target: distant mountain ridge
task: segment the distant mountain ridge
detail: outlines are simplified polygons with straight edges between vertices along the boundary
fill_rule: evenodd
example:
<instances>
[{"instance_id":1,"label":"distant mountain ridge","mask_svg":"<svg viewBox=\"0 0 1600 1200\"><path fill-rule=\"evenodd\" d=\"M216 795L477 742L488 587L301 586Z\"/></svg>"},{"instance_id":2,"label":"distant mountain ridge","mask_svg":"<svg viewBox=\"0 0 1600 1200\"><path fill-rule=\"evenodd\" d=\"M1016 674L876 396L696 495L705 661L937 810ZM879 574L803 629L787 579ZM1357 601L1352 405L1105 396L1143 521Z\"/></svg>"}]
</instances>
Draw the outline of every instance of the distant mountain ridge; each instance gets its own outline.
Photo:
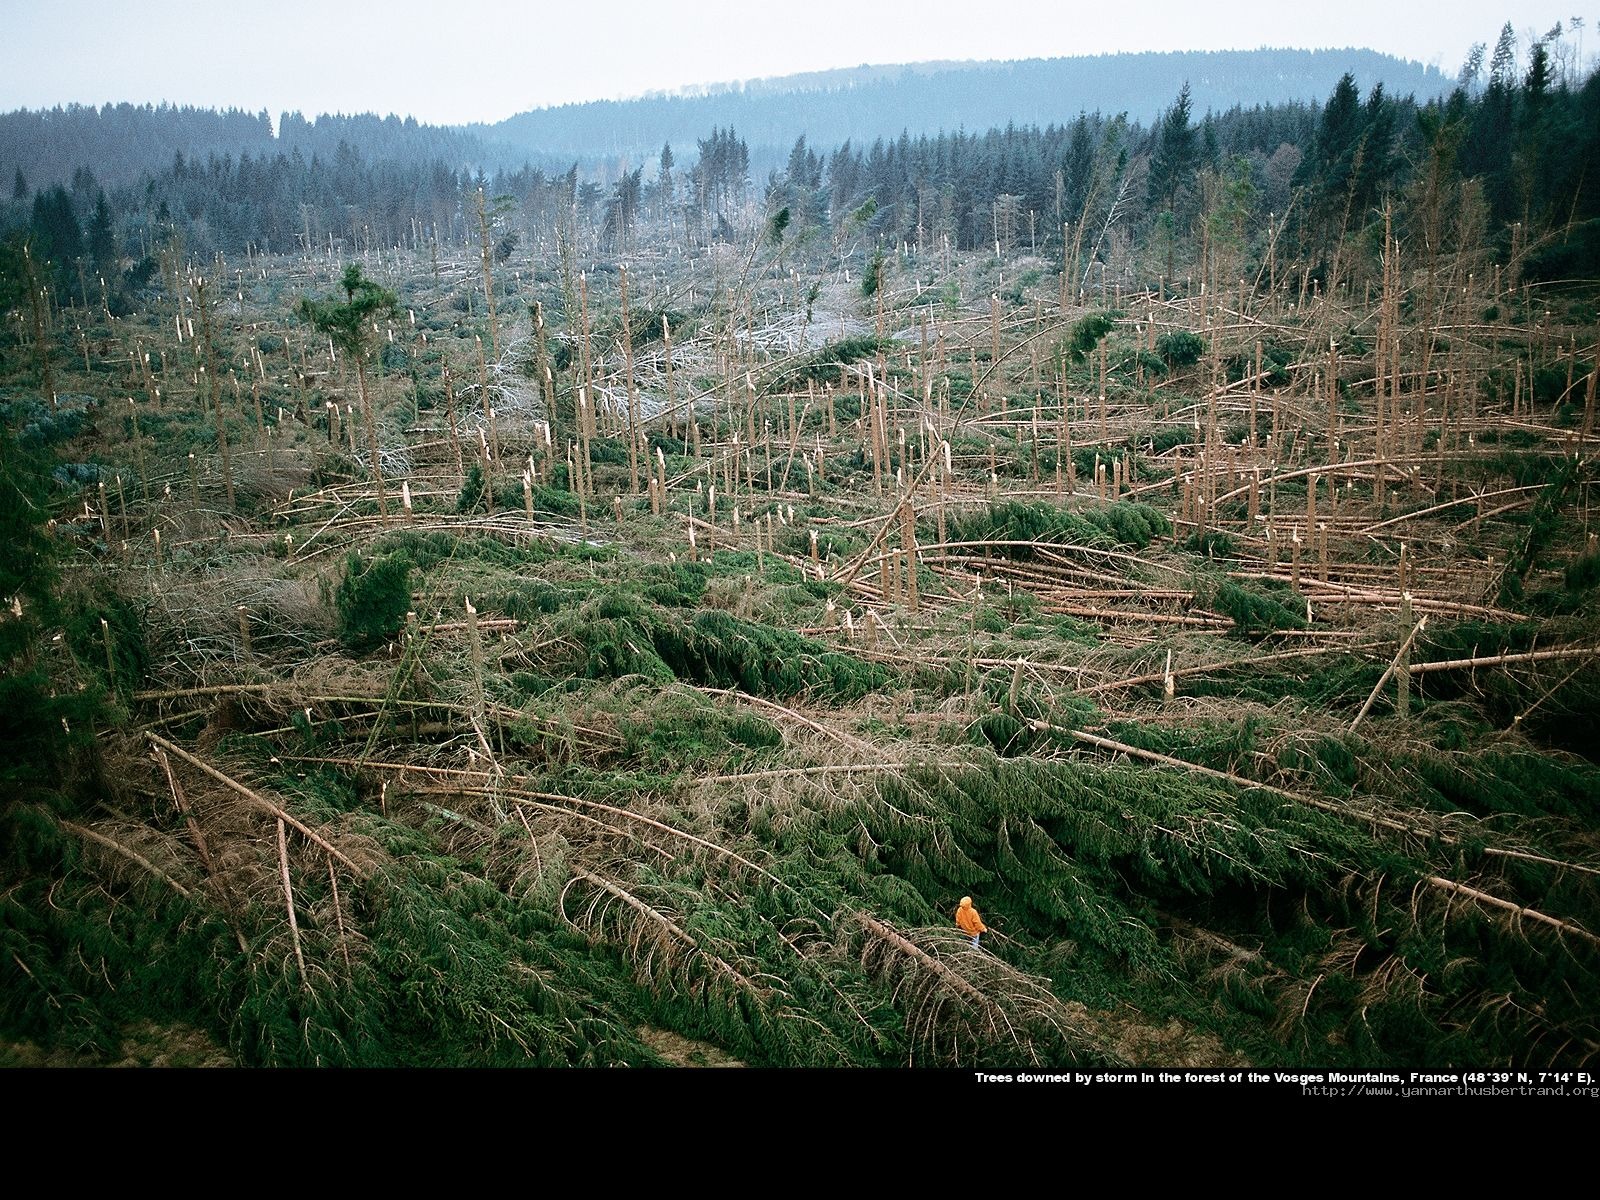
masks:
<instances>
[{"instance_id":1,"label":"distant mountain ridge","mask_svg":"<svg viewBox=\"0 0 1600 1200\"><path fill-rule=\"evenodd\" d=\"M910 63L882 64L864 63L855 67L833 68L778 76L695 84L673 89L651 91L630 99L664 99L747 93L793 93L857 87L866 83L891 82L908 74L923 75L945 71L979 69L1017 60L928 60Z\"/></svg>"},{"instance_id":2,"label":"distant mountain ridge","mask_svg":"<svg viewBox=\"0 0 1600 1200\"><path fill-rule=\"evenodd\" d=\"M276 135L268 112L126 104L74 105L46 110L22 110L0 114L0 169L6 186L16 188L15 177L35 191L60 183L112 186L133 183L146 173L173 168L180 158L188 170L205 170L210 157L261 158L298 153L332 162L351 149L368 161L438 159L453 166L494 166L511 159L511 153L484 146L480 138L454 128L423 125L410 118L322 114L313 124L296 111L280 115Z\"/></svg>"},{"instance_id":3,"label":"distant mountain ridge","mask_svg":"<svg viewBox=\"0 0 1600 1200\"><path fill-rule=\"evenodd\" d=\"M210 156L319 155L331 162L346 148L367 160L440 161L455 170L513 168L525 162L559 172L575 163L606 177L653 159L670 142L685 163L714 128L733 127L749 147L751 171L761 174L784 161L799 135L822 153L842 143L963 129L973 133L1006 126L1063 125L1085 112L1121 113L1149 126L1187 81L1195 115L1257 105L1325 101L1342 74L1352 72L1363 92L1380 82L1390 96L1425 100L1446 93L1454 83L1436 69L1364 49L1260 51L1150 53L1006 61L932 62L852 67L750 81L734 81L622 101L588 102L526 112L489 125L431 126L395 116L323 114L312 123L296 112L282 114L275 133L269 114L161 105L79 105L0 114L0 182L36 190L58 183L126 184L173 166L177 156L202 169Z\"/></svg>"},{"instance_id":4,"label":"distant mountain ridge","mask_svg":"<svg viewBox=\"0 0 1600 1200\"><path fill-rule=\"evenodd\" d=\"M802 133L813 148L898 135L1025 125L1065 124L1084 112L1121 113L1148 125L1188 82L1196 115L1291 101L1323 102L1343 73L1352 72L1363 91L1380 82L1391 96L1415 95L1420 102L1447 93L1455 82L1437 68L1354 47L1336 50L1273 49L1123 54L988 62L937 62L849 68L698 88L622 101L596 101L535 110L468 130L512 146L557 155L651 157L667 142L687 146L716 127L733 126L750 146L753 160L784 155Z\"/></svg>"}]
</instances>

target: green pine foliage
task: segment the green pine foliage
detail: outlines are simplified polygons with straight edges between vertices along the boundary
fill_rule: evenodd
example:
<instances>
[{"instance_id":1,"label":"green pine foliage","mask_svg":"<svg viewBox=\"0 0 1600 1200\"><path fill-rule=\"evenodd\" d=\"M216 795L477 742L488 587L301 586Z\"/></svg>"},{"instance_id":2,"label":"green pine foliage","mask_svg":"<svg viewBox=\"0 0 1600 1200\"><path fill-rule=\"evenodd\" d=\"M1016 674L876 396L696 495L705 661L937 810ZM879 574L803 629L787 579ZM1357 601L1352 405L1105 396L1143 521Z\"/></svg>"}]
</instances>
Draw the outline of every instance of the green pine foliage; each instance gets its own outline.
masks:
<instances>
[{"instance_id":1,"label":"green pine foliage","mask_svg":"<svg viewBox=\"0 0 1600 1200\"><path fill-rule=\"evenodd\" d=\"M880 339L870 333L841 338L830 342L813 352L800 364L783 377L779 384L786 387L804 387L808 380L821 384L838 384L843 377L842 368L885 352L893 352L899 345L889 338Z\"/></svg>"},{"instance_id":2,"label":"green pine foliage","mask_svg":"<svg viewBox=\"0 0 1600 1200\"><path fill-rule=\"evenodd\" d=\"M95 727L104 717L105 659L98 621L79 599L63 602L59 546L45 529L55 507L49 460L38 443L25 447L0 423L0 602L8 609L0 617L0 747L0 811L8 814L24 797L43 795L49 803L64 804L79 783L93 780L97 761ZM126 654L124 688L143 675L142 636L130 606L116 597L106 597L118 640L114 651ZM64 621L86 671L74 660L57 635Z\"/></svg>"},{"instance_id":3,"label":"green pine foliage","mask_svg":"<svg viewBox=\"0 0 1600 1200\"><path fill-rule=\"evenodd\" d=\"M1144 549L1155 538L1170 534L1171 526L1165 515L1150 505L1131 501L1119 501L1097 507L1069 510L1042 503L1006 501L961 515L948 522L948 537L951 542L1024 542L1057 543L1103 549L1124 548ZM994 546L994 552L1013 559L1031 557L1029 546Z\"/></svg>"},{"instance_id":4,"label":"green pine foliage","mask_svg":"<svg viewBox=\"0 0 1600 1200\"><path fill-rule=\"evenodd\" d=\"M487 484L481 466L475 462L468 469L459 492L455 508L457 512L463 514L486 511L487 507Z\"/></svg>"},{"instance_id":5,"label":"green pine foliage","mask_svg":"<svg viewBox=\"0 0 1600 1200\"><path fill-rule=\"evenodd\" d=\"M1503 578L1500 598L1502 603L1514 603L1522 598L1528 575L1560 527L1565 502L1569 493L1587 479L1579 460L1571 459L1561 464L1538 497L1530 514L1527 534L1507 565Z\"/></svg>"},{"instance_id":6,"label":"green pine foliage","mask_svg":"<svg viewBox=\"0 0 1600 1200\"><path fill-rule=\"evenodd\" d=\"M406 552L399 551L373 558L353 552L347 557L344 576L334 595L340 640L348 651L359 654L370 651L398 633L411 606L410 582L413 564Z\"/></svg>"},{"instance_id":7,"label":"green pine foliage","mask_svg":"<svg viewBox=\"0 0 1600 1200\"><path fill-rule=\"evenodd\" d=\"M1191 535L1184 543L1184 547L1192 553L1207 558L1226 557L1233 553L1237 545L1235 538L1226 532L1215 530L1209 530Z\"/></svg>"},{"instance_id":8,"label":"green pine foliage","mask_svg":"<svg viewBox=\"0 0 1600 1200\"><path fill-rule=\"evenodd\" d=\"M1262 345L1261 360L1262 376L1256 381L1259 387L1287 387L1291 381L1290 369L1297 359L1296 351L1291 347L1273 342L1267 342ZM1256 378L1256 353L1252 350L1242 350L1229 356L1224 362L1229 382L1237 382L1247 378Z\"/></svg>"},{"instance_id":9,"label":"green pine foliage","mask_svg":"<svg viewBox=\"0 0 1600 1200\"><path fill-rule=\"evenodd\" d=\"M1592 591L1600 582L1600 553L1588 553L1574 560L1564 571L1564 584L1569 593L1586 593Z\"/></svg>"},{"instance_id":10,"label":"green pine foliage","mask_svg":"<svg viewBox=\"0 0 1600 1200\"><path fill-rule=\"evenodd\" d=\"M1203 337L1188 331L1181 330L1164 333L1156 339L1156 352L1171 370L1194 365L1206 351L1207 345Z\"/></svg>"},{"instance_id":11,"label":"green pine foliage","mask_svg":"<svg viewBox=\"0 0 1600 1200\"><path fill-rule=\"evenodd\" d=\"M1088 315L1075 322L1063 346L1064 353L1072 363L1081 363L1098 348L1099 344L1115 327L1115 317L1112 313L1096 312Z\"/></svg>"},{"instance_id":12,"label":"green pine foliage","mask_svg":"<svg viewBox=\"0 0 1600 1200\"><path fill-rule=\"evenodd\" d=\"M360 358L374 336L371 330L375 318L382 315L392 315L399 304L396 295L365 276L360 264L350 264L344 270L339 285L347 297L342 304L333 299L321 300L302 298L298 310L301 317L319 331L332 338L336 345L347 354Z\"/></svg>"},{"instance_id":13,"label":"green pine foliage","mask_svg":"<svg viewBox=\"0 0 1600 1200\"><path fill-rule=\"evenodd\" d=\"M1305 598L1289 584L1273 580L1239 580L1227 579L1220 584L1210 602L1211 606L1233 620L1235 632L1242 636L1261 636L1278 630L1307 628Z\"/></svg>"},{"instance_id":14,"label":"green pine foliage","mask_svg":"<svg viewBox=\"0 0 1600 1200\"><path fill-rule=\"evenodd\" d=\"M869 299L877 295L883 285L886 266L888 260L886 255L881 249L876 251L863 270L861 282L861 293L864 298Z\"/></svg>"},{"instance_id":15,"label":"green pine foliage","mask_svg":"<svg viewBox=\"0 0 1600 1200\"><path fill-rule=\"evenodd\" d=\"M65 635L81 669L97 680L108 694L115 692L125 697L141 686L151 656L146 641L142 606L121 595L111 586L103 584L94 589L74 592L64 607L63 622ZM106 638L110 639L113 679L107 679Z\"/></svg>"},{"instance_id":16,"label":"green pine foliage","mask_svg":"<svg viewBox=\"0 0 1600 1200\"><path fill-rule=\"evenodd\" d=\"M648 707L641 705L638 715L622 721L626 753L649 772L674 772L717 767L730 771L749 765L760 752L783 746L782 733L771 721L730 711L692 693L679 691L653 695Z\"/></svg>"},{"instance_id":17,"label":"green pine foliage","mask_svg":"<svg viewBox=\"0 0 1600 1200\"><path fill-rule=\"evenodd\" d=\"M571 668L587 679L611 679L637 675L661 683L676 681L736 689L760 696L791 697L804 692L826 703L849 703L882 686L890 678L887 670L782 629L753 622L716 609L686 613L652 604L635 594L615 592L561 617L554 628L564 643L576 649Z\"/></svg>"}]
</instances>

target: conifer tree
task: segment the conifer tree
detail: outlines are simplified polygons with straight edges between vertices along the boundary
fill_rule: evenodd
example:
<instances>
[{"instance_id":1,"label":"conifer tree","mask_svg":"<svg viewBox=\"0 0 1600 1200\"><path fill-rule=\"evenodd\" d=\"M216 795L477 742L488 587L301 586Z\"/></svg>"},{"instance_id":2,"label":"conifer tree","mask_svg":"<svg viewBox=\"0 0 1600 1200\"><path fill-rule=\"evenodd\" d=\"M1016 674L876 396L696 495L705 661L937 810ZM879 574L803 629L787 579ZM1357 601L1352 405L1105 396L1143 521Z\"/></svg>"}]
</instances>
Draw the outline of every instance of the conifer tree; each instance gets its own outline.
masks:
<instances>
[{"instance_id":1,"label":"conifer tree","mask_svg":"<svg viewBox=\"0 0 1600 1200\"><path fill-rule=\"evenodd\" d=\"M1190 87L1186 80L1173 106L1164 115L1157 133L1149 168L1147 190L1148 204L1158 212L1157 220L1165 235L1167 254L1166 278L1170 281L1176 272L1174 255L1179 198L1193 180L1196 130L1190 125L1191 104Z\"/></svg>"},{"instance_id":2,"label":"conifer tree","mask_svg":"<svg viewBox=\"0 0 1600 1200\"><path fill-rule=\"evenodd\" d=\"M381 519L387 520L387 506L378 429L365 378L365 362L373 336L373 323L379 316L392 316L398 309L396 295L365 277L358 263L345 268L340 285L346 296L346 301L302 299L299 310L302 317L333 340L334 345L354 361L357 373L360 404L366 425Z\"/></svg>"},{"instance_id":3,"label":"conifer tree","mask_svg":"<svg viewBox=\"0 0 1600 1200\"><path fill-rule=\"evenodd\" d=\"M97 270L104 275L114 270L117 257L112 215L103 190L98 193L95 208L87 230L88 255Z\"/></svg>"}]
</instances>

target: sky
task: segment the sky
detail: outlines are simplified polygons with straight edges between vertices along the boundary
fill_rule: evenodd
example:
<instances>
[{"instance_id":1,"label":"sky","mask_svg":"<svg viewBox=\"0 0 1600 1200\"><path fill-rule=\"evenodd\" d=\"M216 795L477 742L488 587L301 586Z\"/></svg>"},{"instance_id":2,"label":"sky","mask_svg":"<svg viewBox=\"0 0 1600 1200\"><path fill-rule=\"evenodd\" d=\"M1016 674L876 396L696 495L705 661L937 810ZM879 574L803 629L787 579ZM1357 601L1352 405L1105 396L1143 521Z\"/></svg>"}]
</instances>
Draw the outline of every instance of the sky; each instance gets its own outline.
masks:
<instances>
[{"instance_id":1,"label":"sky","mask_svg":"<svg viewBox=\"0 0 1600 1200\"><path fill-rule=\"evenodd\" d=\"M1138 0L1121 4L1059 0L806 0L794 5L762 0L387 0L369 4L326 0L271 0L242 4L212 0L0 0L0 111L81 103L159 103L280 112L391 112L438 124L496 121L531 108L870 63L1028 58L1124 52L1222 49L1365 47L1439 67L1453 77L1474 42L1493 44L1509 19L1526 54L1528 38L1579 15L1586 63L1600 50L1598 0L1343 0L1314 6L1291 0Z\"/></svg>"}]
</instances>

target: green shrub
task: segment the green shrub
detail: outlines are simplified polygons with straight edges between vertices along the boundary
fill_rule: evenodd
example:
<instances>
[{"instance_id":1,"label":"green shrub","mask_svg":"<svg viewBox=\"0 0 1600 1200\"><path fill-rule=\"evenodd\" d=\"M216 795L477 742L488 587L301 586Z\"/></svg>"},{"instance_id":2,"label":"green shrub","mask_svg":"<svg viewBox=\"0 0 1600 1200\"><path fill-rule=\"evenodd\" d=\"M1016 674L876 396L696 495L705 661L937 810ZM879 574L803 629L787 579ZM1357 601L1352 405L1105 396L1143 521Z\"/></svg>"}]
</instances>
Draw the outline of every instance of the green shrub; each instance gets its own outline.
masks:
<instances>
[{"instance_id":1,"label":"green shrub","mask_svg":"<svg viewBox=\"0 0 1600 1200\"><path fill-rule=\"evenodd\" d=\"M1263 386L1286 387L1291 382L1290 368L1296 360L1296 355L1289 347L1267 343L1262 346L1261 364L1264 378L1258 382ZM1225 362L1225 369L1229 382L1237 382L1255 373L1256 357L1253 348L1231 355Z\"/></svg>"},{"instance_id":2,"label":"green shrub","mask_svg":"<svg viewBox=\"0 0 1600 1200\"><path fill-rule=\"evenodd\" d=\"M1064 348L1067 355L1072 362L1081 362L1096 349L1100 342L1115 326L1115 319L1107 313L1098 312L1089 314L1075 323Z\"/></svg>"},{"instance_id":3,"label":"green shrub","mask_svg":"<svg viewBox=\"0 0 1600 1200\"><path fill-rule=\"evenodd\" d=\"M864 298L871 298L875 296L882 285L886 256L882 250L877 250L863 273L861 284L861 290Z\"/></svg>"},{"instance_id":4,"label":"green shrub","mask_svg":"<svg viewBox=\"0 0 1600 1200\"><path fill-rule=\"evenodd\" d=\"M372 559L363 559L359 553L351 552L346 563L346 571L335 596L340 642L352 653L365 653L399 632L411 604L410 579L413 563L407 554L399 552Z\"/></svg>"},{"instance_id":5,"label":"green shrub","mask_svg":"<svg viewBox=\"0 0 1600 1200\"><path fill-rule=\"evenodd\" d=\"M1577 559L1567 567L1564 576L1566 588L1570 591L1577 592L1591 589L1600 583L1600 554L1590 553Z\"/></svg>"},{"instance_id":6,"label":"green shrub","mask_svg":"<svg viewBox=\"0 0 1600 1200\"><path fill-rule=\"evenodd\" d=\"M1173 331L1161 335L1156 342L1156 351L1171 368L1178 368L1191 365L1199 361L1207 347L1206 342L1199 336L1188 331Z\"/></svg>"},{"instance_id":7,"label":"green shrub","mask_svg":"<svg viewBox=\"0 0 1600 1200\"><path fill-rule=\"evenodd\" d=\"M968 741L975 745L987 746L1003 757L1013 757L1030 751L1037 738L1030 728L1010 714L1002 712L991 712L983 715L974 723L968 733Z\"/></svg>"},{"instance_id":8,"label":"green shrub","mask_svg":"<svg viewBox=\"0 0 1600 1200\"><path fill-rule=\"evenodd\" d=\"M1141 348L1121 362L1115 369L1130 373L1135 367L1142 368L1147 375L1157 376L1165 375L1168 363L1158 355Z\"/></svg>"},{"instance_id":9,"label":"green shrub","mask_svg":"<svg viewBox=\"0 0 1600 1200\"><path fill-rule=\"evenodd\" d=\"M1184 545L1190 552L1206 557L1225 557L1233 553L1236 548L1236 541L1230 534L1220 531L1209 531L1202 533L1196 533L1186 540Z\"/></svg>"},{"instance_id":10,"label":"green shrub","mask_svg":"<svg viewBox=\"0 0 1600 1200\"><path fill-rule=\"evenodd\" d=\"M478 464L473 464L468 471L457 499L456 510L460 514L482 511L486 508L486 497L487 487L483 471Z\"/></svg>"},{"instance_id":11,"label":"green shrub","mask_svg":"<svg viewBox=\"0 0 1600 1200\"><path fill-rule=\"evenodd\" d=\"M149 655L140 607L116 592L98 588L93 593L85 592L72 596L65 605L64 630L74 655L96 678L106 675L106 641L109 636L116 677L107 680L107 690L126 694L138 689L148 667ZM107 628L102 631L101 620L106 622Z\"/></svg>"},{"instance_id":12,"label":"green shrub","mask_svg":"<svg viewBox=\"0 0 1600 1200\"><path fill-rule=\"evenodd\" d=\"M1146 445L1146 454L1159 455L1174 447L1194 444L1194 430L1189 426L1168 426L1156 430L1148 436L1149 440Z\"/></svg>"},{"instance_id":13,"label":"green shrub","mask_svg":"<svg viewBox=\"0 0 1600 1200\"><path fill-rule=\"evenodd\" d=\"M626 443L619 438L609 437L596 437L590 441L589 454L590 462L595 465L603 465L626 466L630 462Z\"/></svg>"}]
</instances>

